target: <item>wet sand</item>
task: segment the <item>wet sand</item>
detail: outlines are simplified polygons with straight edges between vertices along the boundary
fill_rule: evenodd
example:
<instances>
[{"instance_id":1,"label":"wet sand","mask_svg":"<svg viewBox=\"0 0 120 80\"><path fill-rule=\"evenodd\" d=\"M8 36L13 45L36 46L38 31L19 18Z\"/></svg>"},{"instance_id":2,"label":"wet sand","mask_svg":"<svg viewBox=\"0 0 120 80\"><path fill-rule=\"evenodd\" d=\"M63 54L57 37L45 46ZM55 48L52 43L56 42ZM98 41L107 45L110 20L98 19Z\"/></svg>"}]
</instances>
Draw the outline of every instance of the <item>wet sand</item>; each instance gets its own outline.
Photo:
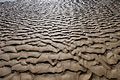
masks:
<instances>
[{"instance_id":1,"label":"wet sand","mask_svg":"<svg viewBox=\"0 0 120 80\"><path fill-rule=\"evenodd\" d=\"M55 0L19 0L14 2L10 2L0 3L0 80L120 80L120 13L120 1L116 0L103 0L99 1L95 0Z\"/></svg>"}]
</instances>

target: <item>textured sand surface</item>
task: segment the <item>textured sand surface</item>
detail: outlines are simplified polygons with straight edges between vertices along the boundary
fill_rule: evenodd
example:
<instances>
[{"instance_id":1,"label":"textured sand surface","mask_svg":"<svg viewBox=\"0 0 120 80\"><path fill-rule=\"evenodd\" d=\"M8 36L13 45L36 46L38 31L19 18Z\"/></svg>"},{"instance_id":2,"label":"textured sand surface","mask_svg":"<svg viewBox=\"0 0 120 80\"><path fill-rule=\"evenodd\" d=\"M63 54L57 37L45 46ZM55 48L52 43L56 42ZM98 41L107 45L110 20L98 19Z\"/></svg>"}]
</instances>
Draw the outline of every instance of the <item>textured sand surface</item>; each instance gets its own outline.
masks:
<instances>
[{"instance_id":1,"label":"textured sand surface","mask_svg":"<svg viewBox=\"0 0 120 80\"><path fill-rule=\"evenodd\" d=\"M0 0L0 2L12 1L16 1L14 0Z\"/></svg>"},{"instance_id":2,"label":"textured sand surface","mask_svg":"<svg viewBox=\"0 0 120 80\"><path fill-rule=\"evenodd\" d=\"M0 3L0 80L120 80L120 0L18 0L13 2Z\"/></svg>"}]
</instances>

